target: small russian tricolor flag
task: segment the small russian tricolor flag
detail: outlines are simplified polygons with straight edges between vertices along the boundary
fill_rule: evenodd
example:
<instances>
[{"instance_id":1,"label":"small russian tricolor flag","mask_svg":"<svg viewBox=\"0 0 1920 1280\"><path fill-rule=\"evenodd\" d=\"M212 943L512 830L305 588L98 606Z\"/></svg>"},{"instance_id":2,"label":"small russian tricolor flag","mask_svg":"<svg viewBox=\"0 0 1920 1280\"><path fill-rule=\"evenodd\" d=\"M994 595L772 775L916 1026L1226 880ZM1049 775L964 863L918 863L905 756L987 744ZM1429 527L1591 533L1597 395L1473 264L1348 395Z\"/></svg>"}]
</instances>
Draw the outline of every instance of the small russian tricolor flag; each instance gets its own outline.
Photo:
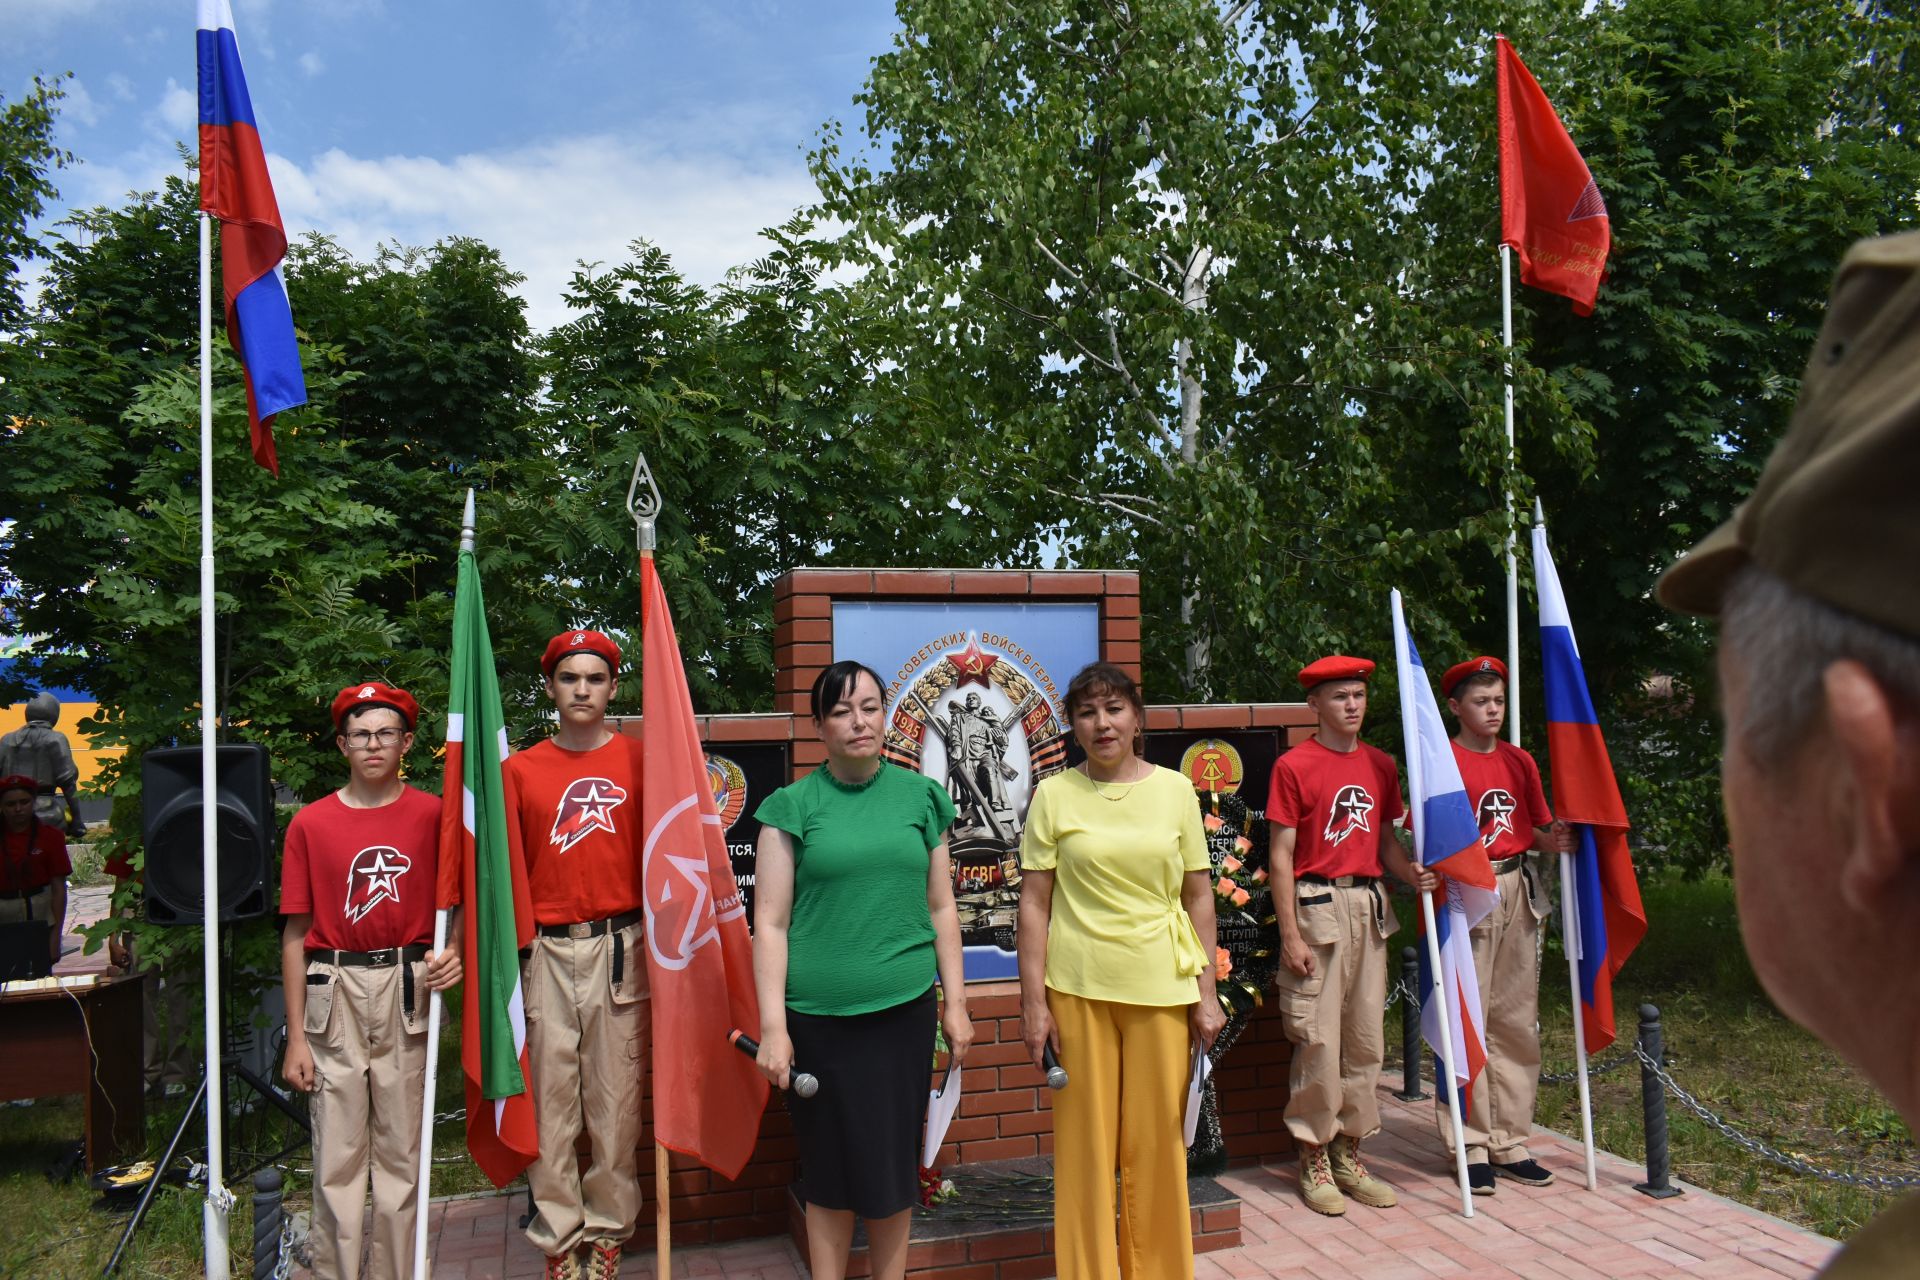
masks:
<instances>
[{"instance_id":1,"label":"small russian tricolor flag","mask_svg":"<svg viewBox=\"0 0 1920 1280\"><path fill-rule=\"evenodd\" d=\"M229 0L199 0L197 42L201 209L222 221L222 277L228 335L245 371L253 454L260 464L279 474L270 421L277 412L305 403L307 397L293 321L281 269L287 245L239 55Z\"/></svg>"},{"instance_id":2,"label":"small russian tricolor flag","mask_svg":"<svg viewBox=\"0 0 1920 1280\"><path fill-rule=\"evenodd\" d=\"M1437 982L1427 948L1420 948L1420 992L1422 1035L1437 1056L1438 1076L1458 1091L1463 1114L1470 1104L1470 1085L1485 1066L1484 1017L1471 944L1471 929L1498 904L1497 883L1482 840L1477 814L1469 798L1424 666L1405 623L1402 597L1396 589L1391 597L1403 731L1410 781L1410 811L1418 863L1440 874L1445 901L1435 901L1435 932L1440 970ZM1448 1037L1442 1038L1437 1000L1447 1000Z\"/></svg>"}]
</instances>

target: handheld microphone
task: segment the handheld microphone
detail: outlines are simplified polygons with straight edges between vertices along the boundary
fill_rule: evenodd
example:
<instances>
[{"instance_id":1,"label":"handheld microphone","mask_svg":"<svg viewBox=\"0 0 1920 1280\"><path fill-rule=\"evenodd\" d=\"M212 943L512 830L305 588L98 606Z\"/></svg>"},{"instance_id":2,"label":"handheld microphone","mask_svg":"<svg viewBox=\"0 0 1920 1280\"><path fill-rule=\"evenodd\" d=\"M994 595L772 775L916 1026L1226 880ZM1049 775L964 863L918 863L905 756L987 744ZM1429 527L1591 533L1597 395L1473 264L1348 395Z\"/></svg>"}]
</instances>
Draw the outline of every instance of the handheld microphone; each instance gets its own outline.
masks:
<instances>
[{"instance_id":1,"label":"handheld microphone","mask_svg":"<svg viewBox=\"0 0 1920 1280\"><path fill-rule=\"evenodd\" d=\"M1043 1064L1046 1071L1047 1084L1051 1089L1058 1090L1065 1088L1069 1082L1068 1073L1061 1065L1051 1043L1047 1042L1043 1047Z\"/></svg>"},{"instance_id":2,"label":"handheld microphone","mask_svg":"<svg viewBox=\"0 0 1920 1280\"><path fill-rule=\"evenodd\" d=\"M819 1084L817 1077L790 1066L790 1090L800 1098L811 1098L818 1092ZM729 1032L728 1039L737 1049L750 1058L756 1058L760 1047L758 1041L736 1029Z\"/></svg>"}]
</instances>

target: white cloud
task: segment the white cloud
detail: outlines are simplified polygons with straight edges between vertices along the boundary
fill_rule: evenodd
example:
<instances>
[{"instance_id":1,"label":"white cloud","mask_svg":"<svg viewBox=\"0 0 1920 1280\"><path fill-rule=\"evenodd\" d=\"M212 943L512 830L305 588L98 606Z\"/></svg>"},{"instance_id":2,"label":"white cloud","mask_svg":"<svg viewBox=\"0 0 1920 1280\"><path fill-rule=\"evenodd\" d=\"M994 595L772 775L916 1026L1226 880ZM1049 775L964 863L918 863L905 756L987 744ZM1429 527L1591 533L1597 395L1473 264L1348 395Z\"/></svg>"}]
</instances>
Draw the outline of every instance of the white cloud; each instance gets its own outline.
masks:
<instances>
[{"instance_id":1,"label":"white cloud","mask_svg":"<svg viewBox=\"0 0 1920 1280\"><path fill-rule=\"evenodd\" d=\"M196 136L199 107L195 91L186 88L170 77L152 116L153 122L161 131L174 138L191 138Z\"/></svg>"},{"instance_id":2,"label":"white cloud","mask_svg":"<svg viewBox=\"0 0 1920 1280\"><path fill-rule=\"evenodd\" d=\"M471 235L500 250L510 268L528 277L520 291L535 329L547 329L569 318L560 295L579 260L614 265L626 260L628 242L644 238L664 249L687 279L708 286L765 251L760 229L782 222L816 196L811 179L797 156L785 164L753 164L727 154L661 150L622 137L596 136L561 139L520 150L464 155L449 160L420 156L359 157L332 149L304 167L276 155L270 161L284 220L292 237L313 229L332 236L357 257L369 257L380 243L427 244L451 235Z\"/></svg>"},{"instance_id":3,"label":"white cloud","mask_svg":"<svg viewBox=\"0 0 1920 1280\"><path fill-rule=\"evenodd\" d=\"M315 52L310 50L300 55L298 64L302 72L310 77L319 76L325 69L325 61Z\"/></svg>"},{"instance_id":4,"label":"white cloud","mask_svg":"<svg viewBox=\"0 0 1920 1280\"><path fill-rule=\"evenodd\" d=\"M104 113L103 108L96 102L83 83L76 77L65 82L63 100L59 107L61 115L89 127L98 124Z\"/></svg>"},{"instance_id":5,"label":"white cloud","mask_svg":"<svg viewBox=\"0 0 1920 1280\"><path fill-rule=\"evenodd\" d=\"M130 102L134 100L136 96L134 85L130 78L119 72L114 72L107 77L106 82L107 86L119 101Z\"/></svg>"}]
</instances>

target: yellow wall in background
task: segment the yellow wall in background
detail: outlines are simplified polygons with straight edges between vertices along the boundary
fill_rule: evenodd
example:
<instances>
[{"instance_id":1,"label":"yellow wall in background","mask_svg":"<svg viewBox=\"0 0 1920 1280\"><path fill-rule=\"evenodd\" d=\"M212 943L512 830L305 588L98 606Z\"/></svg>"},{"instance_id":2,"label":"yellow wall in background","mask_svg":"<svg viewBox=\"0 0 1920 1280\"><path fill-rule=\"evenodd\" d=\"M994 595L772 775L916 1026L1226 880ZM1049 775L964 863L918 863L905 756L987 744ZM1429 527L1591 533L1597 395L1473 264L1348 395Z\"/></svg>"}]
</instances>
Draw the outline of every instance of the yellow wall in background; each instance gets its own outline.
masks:
<instances>
[{"instance_id":1,"label":"yellow wall in background","mask_svg":"<svg viewBox=\"0 0 1920 1280\"><path fill-rule=\"evenodd\" d=\"M94 780L103 762L120 756L124 749L119 746L95 749L85 733L78 728L81 721L95 714L98 704L91 702L62 702L58 721L54 727L68 738L79 774L79 790L85 793L94 789ZM22 702L0 709L0 735L24 726L26 705Z\"/></svg>"}]
</instances>

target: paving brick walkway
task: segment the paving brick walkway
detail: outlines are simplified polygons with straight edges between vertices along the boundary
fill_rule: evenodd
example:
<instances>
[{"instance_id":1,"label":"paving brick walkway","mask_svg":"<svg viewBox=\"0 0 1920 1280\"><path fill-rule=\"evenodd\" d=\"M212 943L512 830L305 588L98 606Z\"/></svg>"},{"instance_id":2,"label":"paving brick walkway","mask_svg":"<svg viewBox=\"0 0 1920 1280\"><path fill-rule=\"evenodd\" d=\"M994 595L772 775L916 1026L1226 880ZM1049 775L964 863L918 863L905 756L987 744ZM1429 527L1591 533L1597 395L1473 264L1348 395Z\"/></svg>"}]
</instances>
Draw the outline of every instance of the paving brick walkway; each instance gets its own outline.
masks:
<instances>
[{"instance_id":1,"label":"paving brick walkway","mask_svg":"<svg viewBox=\"0 0 1920 1280\"><path fill-rule=\"evenodd\" d=\"M1535 1158L1559 1175L1554 1186L1537 1190L1502 1181L1495 1195L1475 1198L1475 1218L1462 1218L1451 1163L1433 1134L1431 1104L1404 1104L1382 1092L1383 1131L1363 1152L1370 1167L1399 1190L1402 1205L1389 1211L1351 1205L1345 1218L1327 1219L1306 1209L1299 1199L1295 1166L1234 1170L1218 1180L1242 1199L1242 1248L1205 1255L1196 1262L1196 1280L1279 1275L1314 1280L1425 1280L1445 1276L1471 1276L1475 1280L1610 1280L1629 1277L1751 1277L1758 1280L1811 1276L1836 1248L1834 1241L1691 1186L1682 1196L1657 1202L1632 1190L1645 1171L1603 1152L1597 1162L1599 1192L1584 1187L1583 1154L1577 1142L1543 1132L1529 1147Z\"/></svg>"},{"instance_id":2,"label":"paving brick walkway","mask_svg":"<svg viewBox=\"0 0 1920 1280\"><path fill-rule=\"evenodd\" d=\"M1532 1146L1535 1157L1561 1175L1555 1186L1535 1191L1503 1181L1496 1196L1476 1198L1474 1219L1461 1218L1448 1162L1433 1139L1428 1105L1402 1103L1382 1092L1383 1134L1367 1146L1368 1163L1401 1191L1401 1207L1382 1211L1353 1205L1344 1219L1321 1218L1300 1204L1292 1165L1236 1169L1218 1180L1242 1199L1243 1246L1199 1257L1195 1280L1274 1276L1319 1280L1426 1280L1467 1275L1476 1280L1624 1280L1629 1277L1753 1278L1810 1277L1837 1247L1830 1240L1693 1187L1677 1198L1656 1202L1631 1189L1643 1173L1622 1159L1600 1155L1598 1193L1584 1190L1578 1144L1546 1133ZM516 1225L525 1193L435 1203L435 1280L523 1280L540 1275L540 1260ZM768 1239L675 1251L675 1275L736 1280L802 1280L808 1271L788 1239ZM628 1257L622 1277L653 1277L651 1253Z\"/></svg>"}]
</instances>

